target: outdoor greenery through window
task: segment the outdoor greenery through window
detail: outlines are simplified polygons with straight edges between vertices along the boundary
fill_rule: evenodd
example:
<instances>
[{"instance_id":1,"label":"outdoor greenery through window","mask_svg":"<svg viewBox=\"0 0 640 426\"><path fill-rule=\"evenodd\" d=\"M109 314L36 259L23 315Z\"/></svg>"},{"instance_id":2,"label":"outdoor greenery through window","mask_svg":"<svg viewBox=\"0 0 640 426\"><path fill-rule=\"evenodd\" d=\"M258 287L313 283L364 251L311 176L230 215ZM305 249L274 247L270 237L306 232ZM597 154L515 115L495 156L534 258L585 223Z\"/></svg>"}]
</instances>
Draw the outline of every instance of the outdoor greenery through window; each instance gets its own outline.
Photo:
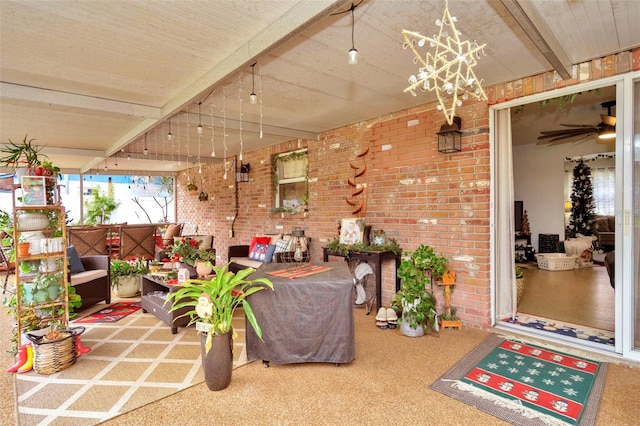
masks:
<instances>
[{"instance_id":1,"label":"outdoor greenery through window","mask_svg":"<svg viewBox=\"0 0 640 426\"><path fill-rule=\"evenodd\" d=\"M273 212L284 212L297 213L307 211L308 187L308 164L307 149L276 155L273 159L273 180L275 195L275 204Z\"/></svg>"}]
</instances>

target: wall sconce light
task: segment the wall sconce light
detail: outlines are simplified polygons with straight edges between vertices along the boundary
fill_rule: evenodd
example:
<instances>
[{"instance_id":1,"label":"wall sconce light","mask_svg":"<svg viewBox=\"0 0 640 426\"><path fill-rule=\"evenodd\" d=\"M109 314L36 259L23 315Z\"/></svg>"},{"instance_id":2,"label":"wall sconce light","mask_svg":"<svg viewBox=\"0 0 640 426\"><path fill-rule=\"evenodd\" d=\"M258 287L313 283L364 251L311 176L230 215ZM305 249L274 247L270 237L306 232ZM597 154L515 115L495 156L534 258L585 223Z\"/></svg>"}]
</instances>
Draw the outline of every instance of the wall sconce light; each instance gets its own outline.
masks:
<instances>
[{"instance_id":1,"label":"wall sconce light","mask_svg":"<svg viewBox=\"0 0 640 426\"><path fill-rule=\"evenodd\" d=\"M250 95L250 103L252 104L256 104L257 102L257 96L255 93L255 81L254 68L257 63L257 62L251 65L252 73L252 91Z\"/></svg>"},{"instance_id":2,"label":"wall sconce light","mask_svg":"<svg viewBox=\"0 0 640 426\"><path fill-rule=\"evenodd\" d=\"M453 119L452 124L443 124L437 133L438 137L438 151L442 153L452 153L461 151L461 140L462 132L460 131L461 127L461 118L456 115Z\"/></svg>"},{"instance_id":3,"label":"wall sconce light","mask_svg":"<svg viewBox=\"0 0 640 426\"><path fill-rule=\"evenodd\" d=\"M249 163L241 163L239 169L236 174L236 182L247 182L249 181L249 177L250 165Z\"/></svg>"}]
</instances>

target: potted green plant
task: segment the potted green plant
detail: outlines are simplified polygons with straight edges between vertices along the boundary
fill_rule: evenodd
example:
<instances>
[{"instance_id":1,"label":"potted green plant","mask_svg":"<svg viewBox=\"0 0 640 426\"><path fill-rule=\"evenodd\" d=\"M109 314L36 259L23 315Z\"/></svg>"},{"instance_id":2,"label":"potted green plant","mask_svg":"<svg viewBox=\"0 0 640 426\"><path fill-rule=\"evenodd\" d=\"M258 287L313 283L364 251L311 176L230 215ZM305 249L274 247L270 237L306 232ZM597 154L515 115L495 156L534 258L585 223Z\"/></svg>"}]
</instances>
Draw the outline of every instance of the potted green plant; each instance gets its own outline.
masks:
<instances>
[{"instance_id":1,"label":"potted green plant","mask_svg":"<svg viewBox=\"0 0 640 426\"><path fill-rule=\"evenodd\" d=\"M210 390L222 390L230 384L233 361L232 350L232 321L235 310L239 307L243 308L247 321L254 330L257 336L262 340L262 331L258 324L247 297L257 292L268 288L273 290L273 283L267 278L248 279L256 270L252 268L243 269L235 273L227 270L228 265L221 267L213 267L214 277L209 280L187 280L176 290L169 293L165 303L171 303L170 313L186 307L193 308L177 318L188 316L190 320L189 325L196 323L196 328L204 333L201 337L202 356L205 380Z\"/></svg>"},{"instance_id":2,"label":"potted green plant","mask_svg":"<svg viewBox=\"0 0 640 426\"><path fill-rule=\"evenodd\" d=\"M196 270L198 262L209 262L215 260L215 251L208 250L200 248L200 244L198 240L192 237L184 236L172 246L169 258L173 262L179 262L181 268L185 268L189 270L191 277L195 277L198 274Z\"/></svg>"},{"instance_id":3,"label":"potted green plant","mask_svg":"<svg viewBox=\"0 0 640 426\"><path fill-rule=\"evenodd\" d=\"M32 168L41 164L40 153L43 147L32 144L35 139L28 139L28 135L26 135L21 143L15 143L9 139L9 143L0 148L0 154L3 154L0 158L0 165L16 170L19 168Z\"/></svg>"},{"instance_id":4,"label":"potted green plant","mask_svg":"<svg viewBox=\"0 0 640 426\"><path fill-rule=\"evenodd\" d=\"M149 273L146 260L141 258L136 258L132 260L111 259L110 264L110 274L111 284L118 297L132 297L138 294L140 290L140 277Z\"/></svg>"},{"instance_id":5,"label":"potted green plant","mask_svg":"<svg viewBox=\"0 0 640 426\"><path fill-rule=\"evenodd\" d=\"M431 291L427 290L426 285L442 276L446 270L448 259L437 254L431 246L421 245L413 252L407 252L398 269L397 275L402 281L400 290L396 294L393 303L394 308L401 313L399 321L402 334L413 337L421 336L424 332L424 327L437 329L436 301Z\"/></svg>"}]
</instances>

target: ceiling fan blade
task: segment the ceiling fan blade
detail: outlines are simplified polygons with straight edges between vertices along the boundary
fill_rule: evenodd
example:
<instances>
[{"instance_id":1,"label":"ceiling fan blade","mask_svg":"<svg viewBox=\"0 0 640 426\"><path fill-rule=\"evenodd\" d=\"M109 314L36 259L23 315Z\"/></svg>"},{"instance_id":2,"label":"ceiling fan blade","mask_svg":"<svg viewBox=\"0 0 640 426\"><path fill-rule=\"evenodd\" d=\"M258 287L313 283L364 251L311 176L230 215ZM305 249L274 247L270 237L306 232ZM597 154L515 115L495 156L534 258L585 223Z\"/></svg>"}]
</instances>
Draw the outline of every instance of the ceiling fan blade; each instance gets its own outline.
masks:
<instances>
[{"instance_id":1,"label":"ceiling fan blade","mask_svg":"<svg viewBox=\"0 0 640 426\"><path fill-rule=\"evenodd\" d=\"M593 125L579 124L561 124L559 125L568 127L577 128L589 128L598 127Z\"/></svg>"},{"instance_id":2,"label":"ceiling fan blade","mask_svg":"<svg viewBox=\"0 0 640 426\"><path fill-rule=\"evenodd\" d=\"M592 127L588 128L584 128L568 130L560 131L544 131L542 135L538 137L538 140L557 137L570 137L590 134L597 133L599 129L597 128Z\"/></svg>"}]
</instances>

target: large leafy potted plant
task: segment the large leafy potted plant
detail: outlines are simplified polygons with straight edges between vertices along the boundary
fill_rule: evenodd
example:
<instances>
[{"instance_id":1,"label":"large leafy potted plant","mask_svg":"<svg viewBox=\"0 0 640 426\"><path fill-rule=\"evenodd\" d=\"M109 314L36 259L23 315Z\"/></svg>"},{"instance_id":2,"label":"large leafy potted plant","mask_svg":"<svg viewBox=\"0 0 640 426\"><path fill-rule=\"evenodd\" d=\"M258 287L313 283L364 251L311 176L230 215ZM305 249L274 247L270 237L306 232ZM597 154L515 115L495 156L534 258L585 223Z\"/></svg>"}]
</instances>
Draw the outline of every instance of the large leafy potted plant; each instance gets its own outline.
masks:
<instances>
[{"instance_id":1,"label":"large leafy potted plant","mask_svg":"<svg viewBox=\"0 0 640 426\"><path fill-rule=\"evenodd\" d=\"M401 287L394 299L394 308L402 312L399 322L402 334L412 337L417 337L424 334L424 327L437 329L436 301L431 291L427 290L426 285L441 277L446 270L448 259L437 254L431 246L421 245L413 252L407 252L398 269L398 277L402 279Z\"/></svg>"},{"instance_id":2,"label":"large leafy potted plant","mask_svg":"<svg viewBox=\"0 0 640 426\"><path fill-rule=\"evenodd\" d=\"M247 297L257 292L268 288L273 290L273 283L266 278L248 279L256 270L252 268L243 269L235 273L227 270L228 265L221 267L213 267L214 277L209 280L188 280L182 283L178 289L169 293L165 303L172 303L169 313L187 307L193 308L175 319L186 316L190 318L189 325L196 323L196 329L204 332L201 337L202 356L205 379L209 390L222 390L230 384L233 361L232 321L235 309L242 306L246 318L258 337L262 339L262 331L258 324Z\"/></svg>"},{"instance_id":3,"label":"large leafy potted plant","mask_svg":"<svg viewBox=\"0 0 640 426\"><path fill-rule=\"evenodd\" d=\"M111 284L118 297L133 297L137 295L140 290L140 277L149 273L146 259L137 258L132 260L111 259L110 264L110 274Z\"/></svg>"}]
</instances>

